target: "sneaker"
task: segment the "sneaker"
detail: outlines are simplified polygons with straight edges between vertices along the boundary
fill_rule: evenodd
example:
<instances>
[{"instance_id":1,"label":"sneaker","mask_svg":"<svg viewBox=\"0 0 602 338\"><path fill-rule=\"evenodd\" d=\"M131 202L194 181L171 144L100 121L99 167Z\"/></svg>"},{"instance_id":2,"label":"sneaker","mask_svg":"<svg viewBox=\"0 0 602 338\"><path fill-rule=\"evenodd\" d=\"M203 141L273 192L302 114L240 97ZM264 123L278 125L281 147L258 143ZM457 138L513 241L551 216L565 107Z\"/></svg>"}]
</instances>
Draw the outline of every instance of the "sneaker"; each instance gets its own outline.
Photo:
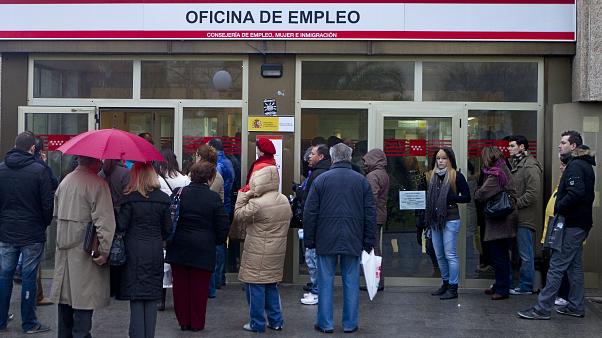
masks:
<instances>
[{"instance_id":1,"label":"sneaker","mask_svg":"<svg viewBox=\"0 0 602 338\"><path fill-rule=\"evenodd\" d=\"M534 308L529 308L529 309L517 312L517 314L520 318L524 319L539 320L548 320L552 317L550 315L546 315L539 312Z\"/></svg>"},{"instance_id":2,"label":"sneaker","mask_svg":"<svg viewBox=\"0 0 602 338\"><path fill-rule=\"evenodd\" d=\"M262 332L258 330L252 328L250 323L247 323L243 325L243 329L246 331L251 332Z\"/></svg>"},{"instance_id":3,"label":"sneaker","mask_svg":"<svg viewBox=\"0 0 602 338\"><path fill-rule=\"evenodd\" d=\"M318 304L319 300L319 299L318 295L315 295L311 293L307 294L304 294L304 298L300 299L300 302L305 305L314 305Z\"/></svg>"},{"instance_id":4,"label":"sneaker","mask_svg":"<svg viewBox=\"0 0 602 338\"><path fill-rule=\"evenodd\" d=\"M33 334L37 333L46 332L50 330L50 327L40 324L37 325L37 326L33 328L26 331L24 332L27 334Z\"/></svg>"},{"instance_id":5,"label":"sneaker","mask_svg":"<svg viewBox=\"0 0 602 338\"><path fill-rule=\"evenodd\" d=\"M579 313L569 309L567 306L561 306L563 307L558 307L555 309L557 313L564 315L576 317L581 318L585 317L583 313Z\"/></svg>"},{"instance_id":6,"label":"sneaker","mask_svg":"<svg viewBox=\"0 0 602 338\"><path fill-rule=\"evenodd\" d=\"M568 305L568 301L560 297L557 297L554 302L556 306L564 307L564 306Z\"/></svg>"},{"instance_id":7,"label":"sneaker","mask_svg":"<svg viewBox=\"0 0 602 338\"><path fill-rule=\"evenodd\" d=\"M512 295L530 295L534 293L531 291L524 291L517 287L518 288L510 289L509 292Z\"/></svg>"}]
</instances>

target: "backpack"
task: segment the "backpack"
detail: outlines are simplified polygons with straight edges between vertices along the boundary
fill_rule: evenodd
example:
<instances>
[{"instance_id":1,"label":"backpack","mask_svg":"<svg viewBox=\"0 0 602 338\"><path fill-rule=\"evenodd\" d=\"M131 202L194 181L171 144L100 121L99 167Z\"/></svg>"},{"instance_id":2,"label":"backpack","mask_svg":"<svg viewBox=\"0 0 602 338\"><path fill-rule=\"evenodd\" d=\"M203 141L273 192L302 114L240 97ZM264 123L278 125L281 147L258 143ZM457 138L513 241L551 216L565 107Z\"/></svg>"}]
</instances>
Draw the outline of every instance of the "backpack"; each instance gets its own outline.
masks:
<instances>
[{"instance_id":1,"label":"backpack","mask_svg":"<svg viewBox=\"0 0 602 338\"><path fill-rule=\"evenodd\" d=\"M171 200L169 209L171 217L172 224L170 233L167 239L167 242L171 242L175 234L177 225L179 219L180 203L182 191L184 190L184 186L175 192L171 194L170 200Z\"/></svg>"}]
</instances>

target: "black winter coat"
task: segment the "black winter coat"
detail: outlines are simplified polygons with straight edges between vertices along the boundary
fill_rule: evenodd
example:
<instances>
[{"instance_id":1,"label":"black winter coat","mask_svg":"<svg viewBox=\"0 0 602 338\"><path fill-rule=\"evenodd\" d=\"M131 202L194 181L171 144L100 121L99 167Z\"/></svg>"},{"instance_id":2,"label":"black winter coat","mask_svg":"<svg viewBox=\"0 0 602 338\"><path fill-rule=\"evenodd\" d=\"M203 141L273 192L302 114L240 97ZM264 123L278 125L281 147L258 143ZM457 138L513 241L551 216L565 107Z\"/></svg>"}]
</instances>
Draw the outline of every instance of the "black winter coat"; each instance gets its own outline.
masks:
<instances>
[{"instance_id":1,"label":"black winter coat","mask_svg":"<svg viewBox=\"0 0 602 338\"><path fill-rule=\"evenodd\" d=\"M118 230L125 233L125 241L126 263L121 270L119 299L134 300L150 300L162 298L163 260L163 241L168 235L171 229L171 218L169 209L170 203L170 198L158 188L149 193L147 199L138 192L124 195L119 214Z\"/></svg>"},{"instance_id":2,"label":"black winter coat","mask_svg":"<svg viewBox=\"0 0 602 338\"><path fill-rule=\"evenodd\" d=\"M595 175L594 171L592 167L596 165L595 160L588 149L576 148L572 154L572 158L567 165L561 177L557 193L554 213L557 213L565 217L565 227L578 227L587 230L591 229L593 223L592 212L592 208L595 195L594 191Z\"/></svg>"},{"instance_id":3,"label":"black winter coat","mask_svg":"<svg viewBox=\"0 0 602 338\"><path fill-rule=\"evenodd\" d=\"M36 243L46 242L46 228L52 221L54 201L54 192L49 170L35 159L33 155L27 152L14 148L7 153L4 162L0 163L0 242L8 243L14 245L26 245Z\"/></svg>"},{"instance_id":4,"label":"black winter coat","mask_svg":"<svg viewBox=\"0 0 602 338\"><path fill-rule=\"evenodd\" d=\"M166 263L177 264L213 272L215 265L216 253L215 246L225 243L229 229L229 219L218 193L211 191L207 185L194 182L183 188L180 204L179 219L174 238L167 248Z\"/></svg>"},{"instance_id":5,"label":"black winter coat","mask_svg":"<svg viewBox=\"0 0 602 338\"><path fill-rule=\"evenodd\" d=\"M306 202L303 218L304 222L304 238L305 246L309 248L316 248L317 255L345 255L360 256L363 249L371 249L375 244L376 208L370 185L364 176L352 170L351 163L344 161L333 164L329 170L317 177L312 186Z\"/></svg>"}]
</instances>

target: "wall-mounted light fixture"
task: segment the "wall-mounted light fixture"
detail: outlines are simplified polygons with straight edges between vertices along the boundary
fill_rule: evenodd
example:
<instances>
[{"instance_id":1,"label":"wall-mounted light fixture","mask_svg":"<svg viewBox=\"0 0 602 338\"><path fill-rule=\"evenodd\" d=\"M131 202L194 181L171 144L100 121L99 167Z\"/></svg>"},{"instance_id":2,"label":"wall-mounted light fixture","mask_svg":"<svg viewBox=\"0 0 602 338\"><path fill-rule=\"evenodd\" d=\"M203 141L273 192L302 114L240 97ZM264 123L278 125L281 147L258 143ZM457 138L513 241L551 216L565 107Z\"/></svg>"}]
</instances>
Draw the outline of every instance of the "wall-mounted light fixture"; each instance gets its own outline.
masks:
<instances>
[{"instance_id":1,"label":"wall-mounted light fixture","mask_svg":"<svg viewBox=\"0 0 602 338\"><path fill-rule=\"evenodd\" d=\"M278 78L282 77L283 69L282 64L262 64L261 67L261 73L262 77L267 78Z\"/></svg>"}]
</instances>

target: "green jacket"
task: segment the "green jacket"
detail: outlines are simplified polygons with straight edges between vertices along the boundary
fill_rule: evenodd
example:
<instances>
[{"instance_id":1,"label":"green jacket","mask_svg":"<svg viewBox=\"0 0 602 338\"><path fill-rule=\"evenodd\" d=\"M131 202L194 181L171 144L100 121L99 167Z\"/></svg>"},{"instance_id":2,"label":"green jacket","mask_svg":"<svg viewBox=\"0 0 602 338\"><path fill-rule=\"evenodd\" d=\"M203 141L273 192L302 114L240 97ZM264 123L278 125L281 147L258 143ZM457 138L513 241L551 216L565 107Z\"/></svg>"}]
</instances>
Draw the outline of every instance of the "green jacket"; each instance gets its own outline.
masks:
<instances>
[{"instance_id":1,"label":"green jacket","mask_svg":"<svg viewBox=\"0 0 602 338\"><path fill-rule=\"evenodd\" d=\"M536 231L536 225L541 224L540 218L540 202L542 199L542 165L531 155L527 155L519 160L515 158L511 158L511 172L516 183L517 201L517 208L519 212L519 218L518 227L526 227Z\"/></svg>"}]
</instances>

